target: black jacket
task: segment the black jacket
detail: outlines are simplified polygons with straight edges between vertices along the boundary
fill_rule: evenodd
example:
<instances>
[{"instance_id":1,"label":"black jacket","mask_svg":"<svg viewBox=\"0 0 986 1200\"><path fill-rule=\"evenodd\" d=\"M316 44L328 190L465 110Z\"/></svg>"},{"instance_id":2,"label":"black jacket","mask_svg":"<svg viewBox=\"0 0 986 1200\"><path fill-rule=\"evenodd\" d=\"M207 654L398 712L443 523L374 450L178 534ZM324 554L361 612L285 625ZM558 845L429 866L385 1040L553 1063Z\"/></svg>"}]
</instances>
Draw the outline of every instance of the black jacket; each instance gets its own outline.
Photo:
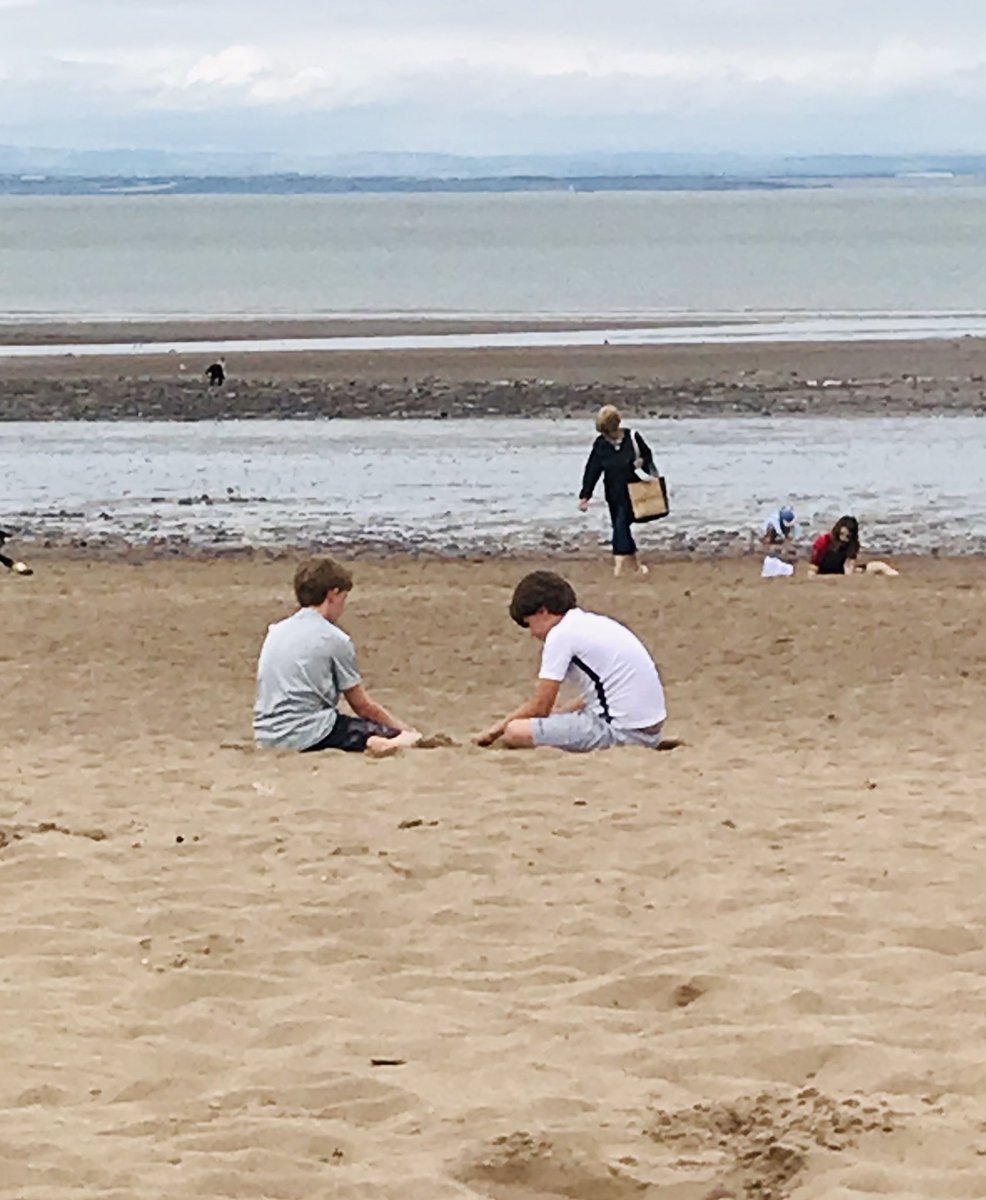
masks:
<instances>
[{"instance_id":1,"label":"black jacket","mask_svg":"<svg viewBox=\"0 0 986 1200\"><path fill-rule=\"evenodd\" d=\"M644 470L651 475L657 474L652 452L640 434L625 430L620 446L614 446L610 440L601 434L595 441L585 467L579 499L590 499L599 478L603 477L605 498L611 510L629 502L628 484L636 480L635 458L641 458Z\"/></svg>"}]
</instances>

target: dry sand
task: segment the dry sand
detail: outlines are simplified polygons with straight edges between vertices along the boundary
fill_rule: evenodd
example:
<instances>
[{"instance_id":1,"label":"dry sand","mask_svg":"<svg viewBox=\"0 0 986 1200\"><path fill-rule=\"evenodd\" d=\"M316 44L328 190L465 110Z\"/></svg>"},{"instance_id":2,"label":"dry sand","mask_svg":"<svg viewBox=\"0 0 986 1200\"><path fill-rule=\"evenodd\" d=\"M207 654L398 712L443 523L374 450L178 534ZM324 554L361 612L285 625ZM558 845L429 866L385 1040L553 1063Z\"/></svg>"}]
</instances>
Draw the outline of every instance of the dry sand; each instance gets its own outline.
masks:
<instances>
[{"instance_id":1,"label":"dry sand","mask_svg":"<svg viewBox=\"0 0 986 1200\"><path fill-rule=\"evenodd\" d=\"M722 1186L737 1198L980 1197L986 1194L986 909L982 808L986 569L983 563L911 562L902 578L760 582L755 561L672 565L615 589L603 562L566 565L586 604L625 618L650 642L663 668L672 712L668 730L688 743L669 755L628 749L586 758L479 750L465 744L375 763L353 756L255 754L249 738L253 667L265 624L289 612L288 562L104 564L41 559L33 579L0 578L4 616L3 955L0 1195L23 1199L212 1197L569 1200L697 1199ZM526 689L535 671L538 646L508 622L504 604L524 564L424 564L360 564L348 616L371 690L408 717L463 741Z\"/></svg>"}]
</instances>

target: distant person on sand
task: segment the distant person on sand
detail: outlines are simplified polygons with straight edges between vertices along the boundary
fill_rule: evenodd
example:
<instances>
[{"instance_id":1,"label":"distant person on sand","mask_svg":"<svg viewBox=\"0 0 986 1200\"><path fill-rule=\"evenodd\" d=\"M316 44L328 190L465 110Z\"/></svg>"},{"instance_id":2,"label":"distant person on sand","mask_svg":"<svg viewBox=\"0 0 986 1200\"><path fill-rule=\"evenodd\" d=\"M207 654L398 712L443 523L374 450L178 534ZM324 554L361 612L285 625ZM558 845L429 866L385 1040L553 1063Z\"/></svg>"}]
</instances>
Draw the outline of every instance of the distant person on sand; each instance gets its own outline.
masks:
<instances>
[{"instance_id":1,"label":"distant person on sand","mask_svg":"<svg viewBox=\"0 0 986 1200\"><path fill-rule=\"evenodd\" d=\"M788 505L783 505L768 517L764 523L760 539L762 544L767 547L775 547L782 546L792 541L795 533L795 511Z\"/></svg>"},{"instance_id":2,"label":"distant person on sand","mask_svg":"<svg viewBox=\"0 0 986 1200\"><path fill-rule=\"evenodd\" d=\"M21 561L15 560L0 552L0 564L8 570L16 574L24 576L29 576L33 574L33 570ZM7 540L13 535L0 529L0 548L2 548Z\"/></svg>"},{"instance_id":3,"label":"distant person on sand","mask_svg":"<svg viewBox=\"0 0 986 1200\"><path fill-rule=\"evenodd\" d=\"M353 584L351 571L330 557L315 557L301 562L294 576L294 590L300 609L288 618L270 626L259 657L254 722L255 739L261 746L313 751L335 749L384 756L417 743L422 736L373 700L363 687L352 640L337 626ZM355 716L337 712L340 698L344 697Z\"/></svg>"},{"instance_id":4,"label":"distant person on sand","mask_svg":"<svg viewBox=\"0 0 986 1200\"><path fill-rule=\"evenodd\" d=\"M621 414L615 406L607 405L600 409L596 419L597 436L585 467L579 501L580 511L587 511L594 489L601 475L604 481L604 492L612 523L612 550L614 558L614 574L620 576L626 569L645 575L648 569L638 561L636 544L631 531L633 513L628 485L636 480L638 468L650 475L657 475L651 451L640 434L633 434L622 427Z\"/></svg>"},{"instance_id":5,"label":"distant person on sand","mask_svg":"<svg viewBox=\"0 0 986 1200\"><path fill-rule=\"evenodd\" d=\"M473 739L478 746L490 746L497 742L508 748L554 747L573 752L584 752L620 746L640 746L657 750L661 745L667 705L659 672L646 647L629 629L611 618L579 609L574 590L569 582L553 572L537 571L525 576L516 586L509 608L511 618L545 645L533 698ZM555 709L562 683L567 681L578 688L582 697L572 704Z\"/></svg>"},{"instance_id":6,"label":"distant person on sand","mask_svg":"<svg viewBox=\"0 0 986 1200\"><path fill-rule=\"evenodd\" d=\"M209 386L221 387L224 383L226 378L225 361L222 357L210 364L206 369L205 374L207 377Z\"/></svg>"},{"instance_id":7,"label":"distant person on sand","mask_svg":"<svg viewBox=\"0 0 986 1200\"><path fill-rule=\"evenodd\" d=\"M765 552L762 571L762 576L766 578L783 577L793 575L797 552L794 544L795 528L795 514L793 508L788 505L783 505L764 521L759 536L761 546Z\"/></svg>"},{"instance_id":8,"label":"distant person on sand","mask_svg":"<svg viewBox=\"0 0 986 1200\"><path fill-rule=\"evenodd\" d=\"M887 576L897 576L900 572L883 562L874 560L862 565L856 562L860 549L859 527L856 517L843 515L835 524L830 532L820 535L813 544L809 568L810 574L825 575L849 575L855 573L864 573Z\"/></svg>"}]
</instances>

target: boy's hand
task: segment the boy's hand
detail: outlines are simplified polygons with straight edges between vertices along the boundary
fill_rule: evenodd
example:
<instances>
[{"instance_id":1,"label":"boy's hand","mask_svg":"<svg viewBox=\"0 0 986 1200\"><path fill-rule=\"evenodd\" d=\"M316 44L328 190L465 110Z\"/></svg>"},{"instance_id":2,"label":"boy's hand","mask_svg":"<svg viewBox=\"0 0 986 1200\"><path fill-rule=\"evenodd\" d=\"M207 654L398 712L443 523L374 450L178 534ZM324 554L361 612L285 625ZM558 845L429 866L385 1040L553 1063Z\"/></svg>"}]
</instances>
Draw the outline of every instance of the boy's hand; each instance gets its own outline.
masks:
<instances>
[{"instance_id":1,"label":"boy's hand","mask_svg":"<svg viewBox=\"0 0 986 1200\"><path fill-rule=\"evenodd\" d=\"M503 723L498 723L482 733L474 736L472 740L475 745L483 747L487 747L492 745L502 736L505 727Z\"/></svg>"},{"instance_id":2,"label":"boy's hand","mask_svg":"<svg viewBox=\"0 0 986 1200\"><path fill-rule=\"evenodd\" d=\"M578 500L579 508L582 512L587 512L590 503L589 499L583 498Z\"/></svg>"}]
</instances>

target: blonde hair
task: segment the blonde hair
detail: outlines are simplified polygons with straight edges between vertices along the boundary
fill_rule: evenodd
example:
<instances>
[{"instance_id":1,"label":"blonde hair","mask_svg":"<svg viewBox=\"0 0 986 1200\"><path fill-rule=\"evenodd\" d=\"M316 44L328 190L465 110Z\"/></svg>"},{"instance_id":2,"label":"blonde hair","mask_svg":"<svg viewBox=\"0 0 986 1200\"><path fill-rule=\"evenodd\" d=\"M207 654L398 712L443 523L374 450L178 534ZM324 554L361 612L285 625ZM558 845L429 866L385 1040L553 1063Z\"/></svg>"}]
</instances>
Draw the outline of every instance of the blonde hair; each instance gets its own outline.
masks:
<instances>
[{"instance_id":1,"label":"blonde hair","mask_svg":"<svg viewBox=\"0 0 986 1200\"><path fill-rule=\"evenodd\" d=\"M608 436L613 436L621 426L621 415L618 409L612 405L605 405L599 409L596 419L596 428L599 433Z\"/></svg>"}]
</instances>

